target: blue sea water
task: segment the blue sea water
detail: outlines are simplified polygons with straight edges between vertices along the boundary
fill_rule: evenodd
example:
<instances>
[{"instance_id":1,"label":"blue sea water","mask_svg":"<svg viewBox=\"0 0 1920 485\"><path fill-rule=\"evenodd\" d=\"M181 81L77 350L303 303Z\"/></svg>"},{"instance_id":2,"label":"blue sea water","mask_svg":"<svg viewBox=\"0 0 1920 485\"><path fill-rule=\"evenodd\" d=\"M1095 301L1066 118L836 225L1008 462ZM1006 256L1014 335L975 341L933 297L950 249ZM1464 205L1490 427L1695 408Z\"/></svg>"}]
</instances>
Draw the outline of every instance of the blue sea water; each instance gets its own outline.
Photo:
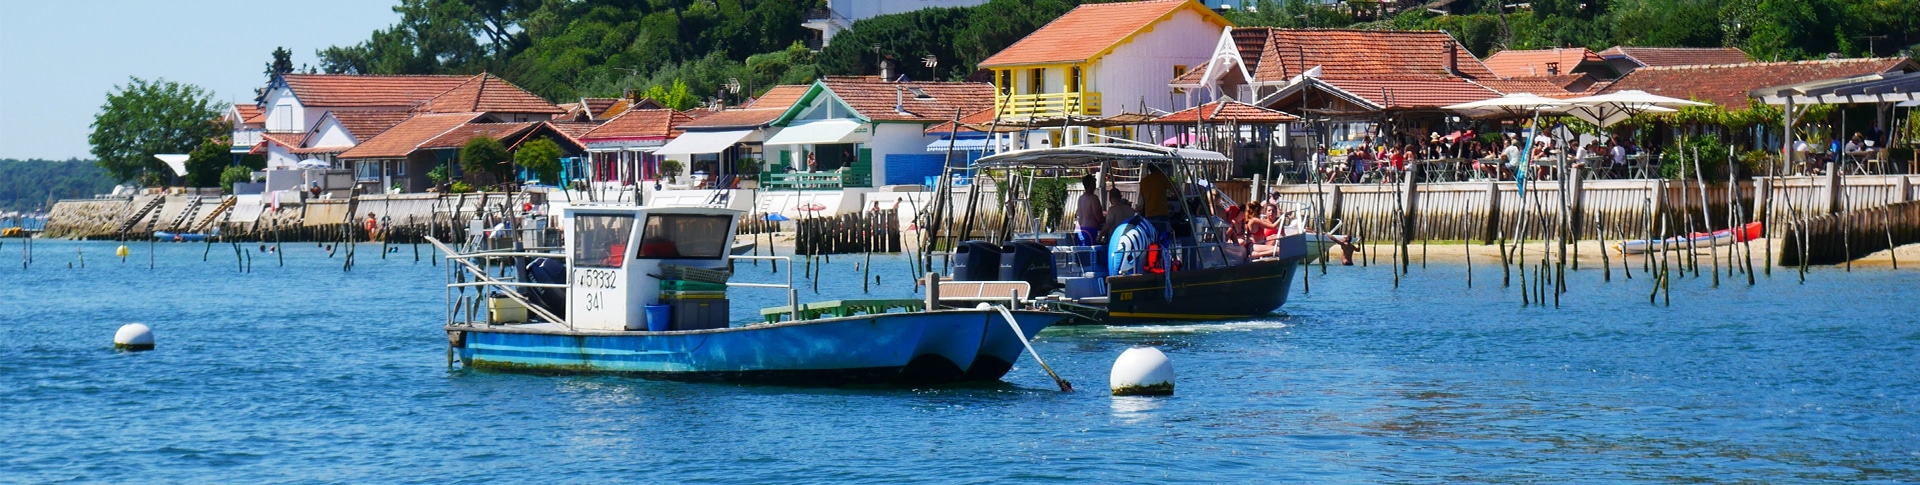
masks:
<instances>
[{"instance_id":1,"label":"blue sea water","mask_svg":"<svg viewBox=\"0 0 1920 485\"><path fill-rule=\"evenodd\" d=\"M8 311L0 342L0 482L631 482L974 482L1149 481L1371 483L1713 481L1893 483L1920 481L1920 271L1817 269L1804 285L1785 270L1755 286L1687 277L1674 282L1671 307L1647 305L1648 279L1602 283L1597 269L1572 273L1561 308L1520 307L1517 288L1500 288L1498 267L1477 266L1470 290L1460 264L1417 266L1396 290L1385 266L1311 269L1309 293L1296 292L1282 315L1228 324L1049 329L1034 346L1079 392L1062 394L1028 357L998 385L917 389L828 389L681 383L589 376L539 376L448 370L442 321L443 269L415 259L409 245L381 260L376 246L362 245L352 272L311 243L286 245L284 268L274 254L252 254L252 272L239 271L231 245L158 244L135 243L126 261L111 257L115 242L40 241L32 265L22 269L17 239L1 247L0 300ZM1104 392L1110 363L1131 345L1155 345L1170 355L1179 374L1178 393L1168 398L1111 397ZM858 257L840 256L822 270L821 297L859 293ZM110 350L115 328L142 321L157 332L158 350L128 354ZM878 294L907 296L905 259L877 256ZM735 289L736 309L770 306L784 297ZM790 270L746 265L742 280L784 281Z\"/></svg>"}]
</instances>

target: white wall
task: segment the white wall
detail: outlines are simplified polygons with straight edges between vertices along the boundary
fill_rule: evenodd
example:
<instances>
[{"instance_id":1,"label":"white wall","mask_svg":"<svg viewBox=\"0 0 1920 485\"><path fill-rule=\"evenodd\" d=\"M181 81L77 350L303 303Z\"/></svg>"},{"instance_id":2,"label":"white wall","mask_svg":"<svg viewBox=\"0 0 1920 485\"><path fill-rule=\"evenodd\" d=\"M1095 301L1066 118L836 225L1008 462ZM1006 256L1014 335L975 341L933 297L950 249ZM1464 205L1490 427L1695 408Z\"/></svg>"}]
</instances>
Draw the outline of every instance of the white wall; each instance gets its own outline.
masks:
<instances>
[{"instance_id":1,"label":"white wall","mask_svg":"<svg viewBox=\"0 0 1920 485\"><path fill-rule=\"evenodd\" d=\"M319 123L317 134L308 145L314 147L354 146L357 142L338 121L337 118L328 117Z\"/></svg>"},{"instance_id":2,"label":"white wall","mask_svg":"<svg viewBox=\"0 0 1920 485\"><path fill-rule=\"evenodd\" d=\"M1169 111L1176 111L1168 99L1172 89L1167 85L1173 78L1173 67L1178 64L1201 69L1209 58L1224 26L1208 22L1206 17L1190 10L1181 10L1167 20L1154 25L1153 29L1116 48L1097 62L1087 80L1086 90L1102 94L1103 114L1110 115L1120 113L1123 106L1129 111L1139 112L1143 95L1148 107Z\"/></svg>"},{"instance_id":3,"label":"white wall","mask_svg":"<svg viewBox=\"0 0 1920 485\"><path fill-rule=\"evenodd\" d=\"M872 138L866 145L872 150L874 186L878 186L884 183L886 171L885 157L889 154L907 154L922 155L928 153L926 147L938 137L924 135L925 125L914 123L875 123Z\"/></svg>"},{"instance_id":4,"label":"white wall","mask_svg":"<svg viewBox=\"0 0 1920 485\"><path fill-rule=\"evenodd\" d=\"M304 132L308 128L306 118L306 110L287 88L281 87L270 92L265 99L266 120L265 127L268 132Z\"/></svg>"}]
</instances>

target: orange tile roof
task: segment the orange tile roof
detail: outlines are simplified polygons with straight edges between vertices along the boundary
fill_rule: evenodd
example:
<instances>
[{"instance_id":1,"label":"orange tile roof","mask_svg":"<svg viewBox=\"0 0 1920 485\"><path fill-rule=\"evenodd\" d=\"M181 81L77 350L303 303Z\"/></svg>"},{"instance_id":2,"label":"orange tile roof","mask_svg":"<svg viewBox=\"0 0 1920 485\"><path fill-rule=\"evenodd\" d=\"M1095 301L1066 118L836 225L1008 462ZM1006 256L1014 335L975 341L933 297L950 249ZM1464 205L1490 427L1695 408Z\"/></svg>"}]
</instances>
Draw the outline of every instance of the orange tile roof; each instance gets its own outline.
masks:
<instances>
[{"instance_id":1,"label":"orange tile roof","mask_svg":"<svg viewBox=\"0 0 1920 485\"><path fill-rule=\"evenodd\" d=\"M971 112L992 106L994 98L994 88L991 84L963 82L886 82L874 77L842 77L830 76L820 81L824 87L845 102L847 106L862 116L875 121L912 121L933 123L952 120L957 110L963 113ZM928 98L922 98L911 90L916 88L927 94ZM895 110L897 99L901 110Z\"/></svg>"},{"instance_id":2,"label":"orange tile roof","mask_svg":"<svg viewBox=\"0 0 1920 485\"><path fill-rule=\"evenodd\" d=\"M1485 79L1497 76L1445 31L1385 31L1329 29L1238 28L1234 35L1244 58L1249 56L1248 48L1260 48L1257 61L1249 64L1256 81L1284 81L1315 67L1321 67L1321 79L1425 76ZM1456 74L1448 71L1447 54L1451 45ZM1265 34L1264 43L1256 38Z\"/></svg>"},{"instance_id":3,"label":"orange tile roof","mask_svg":"<svg viewBox=\"0 0 1920 485\"><path fill-rule=\"evenodd\" d=\"M264 110L253 104L237 104L232 107L236 112L237 117L241 118L241 123L248 124L263 124L265 120L264 117Z\"/></svg>"},{"instance_id":4,"label":"orange tile roof","mask_svg":"<svg viewBox=\"0 0 1920 485\"><path fill-rule=\"evenodd\" d=\"M594 129L599 127L602 123L596 122L551 121L547 123L556 130L571 138L578 139Z\"/></svg>"},{"instance_id":5,"label":"orange tile roof","mask_svg":"<svg viewBox=\"0 0 1920 485\"><path fill-rule=\"evenodd\" d=\"M1551 98L1568 98L1580 96L1578 92L1571 90L1566 86L1557 82L1562 76L1547 77L1542 75L1533 77L1521 77L1486 79L1476 80L1476 83L1503 94L1528 93Z\"/></svg>"},{"instance_id":6,"label":"orange tile roof","mask_svg":"<svg viewBox=\"0 0 1920 485\"><path fill-rule=\"evenodd\" d=\"M1402 76L1397 77L1320 79L1325 83L1362 98L1387 110L1432 109L1450 105L1499 97L1501 93L1459 77L1417 76Z\"/></svg>"},{"instance_id":7,"label":"orange tile roof","mask_svg":"<svg viewBox=\"0 0 1920 485\"><path fill-rule=\"evenodd\" d=\"M1299 120L1299 117L1287 113L1230 100L1221 100L1153 118L1152 123L1167 124L1196 123L1204 110L1205 122L1214 123L1236 122L1241 123L1264 124L1285 123Z\"/></svg>"},{"instance_id":8,"label":"orange tile roof","mask_svg":"<svg viewBox=\"0 0 1920 485\"><path fill-rule=\"evenodd\" d=\"M736 109L714 112L699 109L689 115L695 115L692 120L681 126L685 128L753 128L766 125L779 118L786 109Z\"/></svg>"},{"instance_id":9,"label":"orange tile roof","mask_svg":"<svg viewBox=\"0 0 1920 485\"><path fill-rule=\"evenodd\" d=\"M777 85L749 103L744 107L752 109L776 109L785 110L800 99L809 89L811 85Z\"/></svg>"},{"instance_id":10,"label":"orange tile roof","mask_svg":"<svg viewBox=\"0 0 1920 485\"><path fill-rule=\"evenodd\" d=\"M426 112L443 113L464 113L471 112L494 113L525 113L558 114L566 112L557 106L500 78L489 73L483 73L471 77L459 85L432 98L425 106Z\"/></svg>"},{"instance_id":11,"label":"orange tile roof","mask_svg":"<svg viewBox=\"0 0 1920 485\"><path fill-rule=\"evenodd\" d=\"M1124 41L1184 8L1200 13L1222 25L1231 24L1194 0L1155 0L1134 2L1083 4L1055 19L1018 41L981 62L980 68L1089 61L1103 54Z\"/></svg>"},{"instance_id":12,"label":"orange tile roof","mask_svg":"<svg viewBox=\"0 0 1920 485\"><path fill-rule=\"evenodd\" d=\"M1751 58L1739 49L1731 47L1705 48L1671 47L1637 47L1615 46L1597 54L1603 57L1627 57L1643 66L1652 67L1664 67L1694 65L1741 64L1750 62Z\"/></svg>"},{"instance_id":13,"label":"orange tile roof","mask_svg":"<svg viewBox=\"0 0 1920 485\"><path fill-rule=\"evenodd\" d=\"M450 129L439 135L420 144L416 149L443 149L463 147L467 142L475 138L484 136L503 141L539 126L543 122L516 122L512 123L467 123Z\"/></svg>"},{"instance_id":14,"label":"orange tile roof","mask_svg":"<svg viewBox=\"0 0 1920 485\"><path fill-rule=\"evenodd\" d=\"M324 74L284 74L283 78L289 88L305 107L412 107L431 99L467 81L469 76L413 75L346 75Z\"/></svg>"},{"instance_id":15,"label":"orange tile roof","mask_svg":"<svg viewBox=\"0 0 1920 485\"><path fill-rule=\"evenodd\" d=\"M284 132L270 132L261 134L263 142L271 142L277 145L291 149L300 147L306 138L306 133Z\"/></svg>"},{"instance_id":16,"label":"orange tile roof","mask_svg":"<svg viewBox=\"0 0 1920 485\"><path fill-rule=\"evenodd\" d=\"M343 128L358 141L366 141L402 122L413 115L405 111L390 110L376 111L344 110L334 110L327 113L336 118Z\"/></svg>"},{"instance_id":17,"label":"orange tile roof","mask_svg":"<svg viewBox=\"0 0 1920 485\"><path fill-rule=\"evenodd\" d=\"M1484 60L1484 65L1496 75L1504 77L1529 77L1555 75L1550 73L1550 67L1557 67L1559 74L1572 73L1582 62L1605 62L1604 58L1590 50L1583 48L1562 48L1531 50L1510 50L1498 52Z\"/></svg>"},{"instance_id":18,"label":"orange tile roof","mask_svg":"<svg viewBox=\"0 0 1920 485\"><path fill-rule=\"evenodd\" d=\"M583 98L580 105L591 118L599 119L598 114L605 112L616 104L627 101L623 98Z\"/></svg>"},{"instance_id":19,"label":"orange tile roof","mask_svg":"<svg viewBox=\"0 0 1920 485\"><path fill-rule=\"evenodd\" d=\"M968 132L983 132L991 126L974 127L976 125L992 125L997 112L990 106L964 115L959 120L961 125L957 131ZM931 135L943 135L954 131L951 120L929 126L923 133ZM1010 128L1012 124L1006 124L994 129L998 132L1000 128Z\"/></svg>"},{"instance_id":20,"label":"orange tile roof","mask_svg":"<svg viewBox=\"0 0 1920 485\"><path fill-rule=\"evenodd\" d=\"M1666 67L1648 67L1637 69L1600 91L1604 93L1626 90L1640 90L1659 95L1708 102L1725 107L1742 108L1748 106L1750 90L1820 80L1914 69L1914 64L1908 58L1857 58L1825 60Z\"/></svg>"},{"instance_id":21,"label":"orange tile roof","mask_svg":"<svg viewBox=\"0 0 1920 485\"><path fill-rule=\"evenodd\" d=\"M661 109L663 110L630 110L614 118L578 137L584 140L598 140L624 138L664 138L676 135L680 132L680 125L693 121L689 115L677 111Z\"/></svg>"},{"instance_id":22,"label":"orange tile roof","mask_svg":"<svg viewBox=\"0 0 1920 485\"><path fill-rule=\"evenodd\" d=\"M420 148L422 144L481 116L481 113L459 113L455 114L418 114L355 146L340 155L341 158L401 158Z\"/></svg>"}]
</instances>

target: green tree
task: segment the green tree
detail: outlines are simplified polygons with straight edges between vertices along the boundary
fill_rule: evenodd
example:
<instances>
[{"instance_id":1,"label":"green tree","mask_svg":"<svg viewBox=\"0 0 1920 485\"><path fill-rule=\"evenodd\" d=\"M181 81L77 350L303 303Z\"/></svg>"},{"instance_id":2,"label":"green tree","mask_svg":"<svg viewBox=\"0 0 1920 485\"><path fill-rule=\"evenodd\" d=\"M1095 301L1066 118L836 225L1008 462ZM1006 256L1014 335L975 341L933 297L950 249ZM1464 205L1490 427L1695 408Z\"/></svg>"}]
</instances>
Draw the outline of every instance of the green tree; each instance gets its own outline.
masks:
<instances>
[{"instance_id":1,"label":"green tree","mask_svg":"<svg viewBox=\"0 0 1920 485\"><path fill-rule=\"evenodd\" d=\"M187 185L194 187L212 187L220 185L220 179L223 171L232 165L231 145L222 138L206 140L191 152L185 164L188 171L186 178Z\"/></svg>"},{"instance_id":2,"label":"green tree","mask_svg":"<svg viewBox=\"0 0 1920 485\"><path fill-rule=\"evenodd\" d=\"M494 181L504 181L508 168L507 163L513 159L503 145L499 141L487 136L476 136L466 142L460 151L459 158L460 165L470 174L486 174L492 176Z\"/></svg>"},{"instance_id":3,"label":"green tree","mask_svg":"<svg viewBox=\"0 0 1920 485\"><path fill-rule=\"evenodd\" d=\"M224 192L230 194L234 192L234 183L249 182L252 180L252 174L255 170L242 166L229 166L219 173L219 185L223 188Z\"/></svg>"},{"instance_id":4,"label":"green tree","mask_svg":"<svg viewBox=\"0 0 1920 485\"><path fill-rule=\"evenodd\" d=\"M135 77L124 85L116 86L95 116L88 139L98 164L117 180L128 180L141 177L144 184L159 184L170 173L163 163L154 158L155 154L188 152L207 140L223 134L231 128L220 123L220 112L226 106L213 100L209 92L196 86L163 80L147 81Z\"/></svg>"},{"instance_id":5,"label":"green tree","mask_svg":"<svg viewBox=\"0 0 1920 485\"><path fill-rule=\"evenodd\" d=\"M21 211L44 210L50 208L49 202L61 199L82 199L111 191L116 181L91 160L73 159L62 161L31 159L27 160L0 159L0 211Z\"/></svg>"},{"instance_id":6,"label":"green tree","mask_svg":"<svg viewBox=\"0 0 1920 485\"><path fill-rule=\"evenodd\" d=\"M679 110L685 110L690 109L698 105L700 100L698 96L692 94L686 82L678 79L671 82L671 87L656 85L651 86L644 92L643 97L653 100L670 109Z\"/></svg>"},{"instance_id":7,"label":"green tree","mask_svg":"<svg viewBox=\"0 0 1920 485\"><path fill-rule=\"evenodd\" d=\"M557 186L561 185L559 179L561 166L559 159L565 154L558 144L547 138L538 138L524 144L514 153L514 159L516 164L527 169L538 181Z\"/></svg>"}]
</instances>

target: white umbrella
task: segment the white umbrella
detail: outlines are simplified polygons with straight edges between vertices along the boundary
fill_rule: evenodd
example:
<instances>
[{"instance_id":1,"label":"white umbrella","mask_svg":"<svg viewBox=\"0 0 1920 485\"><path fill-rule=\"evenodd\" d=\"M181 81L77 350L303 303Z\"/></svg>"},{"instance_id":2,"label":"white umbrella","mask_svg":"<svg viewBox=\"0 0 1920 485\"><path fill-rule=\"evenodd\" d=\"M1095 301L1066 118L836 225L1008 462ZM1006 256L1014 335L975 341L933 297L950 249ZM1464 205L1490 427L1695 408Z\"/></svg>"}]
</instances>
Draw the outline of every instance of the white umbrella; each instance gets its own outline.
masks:
<instances>
[{"instance_id":1,"label":"white umbrella","mask_svg":"<svg viewBox=\"0 0 1920 485\"><path fill-rule=\"evenodd\" d=\"M1569 101L1539 96L1528 93L1513 93L1501 97L1441 107L1444 109L1454 111L1472 117L1483 117L1501 115L1513 117L1524 117L1533 112L1553 109L1569 105Z\"/></svg>"},{"instance_id":2,"label":"white umbrella","mask_svg":"<svg viewBox=\"0 0 1920 485\"><path fill-rule=\"evenodd\" d=\"M295 168L308 169L324 169L331 168L331 165L326 161L310 158L302 160L295 164Z\"/></svg>"},{"instance_id":3,"label":"white umbrella","mask_svg":"<svg viewBox=\"0 0 1920 485\"><path fill-rule=\"evenodd\" d=\"M1651 94L1640 90L1626 90L1605 94L1564 100L1571 104L1565 107L1562 112L1604 127L1623 121L1637 114L1648 112L1670 112L1682 107L1708 105L1699 102Z\"/></svg>"}]
</instances>

